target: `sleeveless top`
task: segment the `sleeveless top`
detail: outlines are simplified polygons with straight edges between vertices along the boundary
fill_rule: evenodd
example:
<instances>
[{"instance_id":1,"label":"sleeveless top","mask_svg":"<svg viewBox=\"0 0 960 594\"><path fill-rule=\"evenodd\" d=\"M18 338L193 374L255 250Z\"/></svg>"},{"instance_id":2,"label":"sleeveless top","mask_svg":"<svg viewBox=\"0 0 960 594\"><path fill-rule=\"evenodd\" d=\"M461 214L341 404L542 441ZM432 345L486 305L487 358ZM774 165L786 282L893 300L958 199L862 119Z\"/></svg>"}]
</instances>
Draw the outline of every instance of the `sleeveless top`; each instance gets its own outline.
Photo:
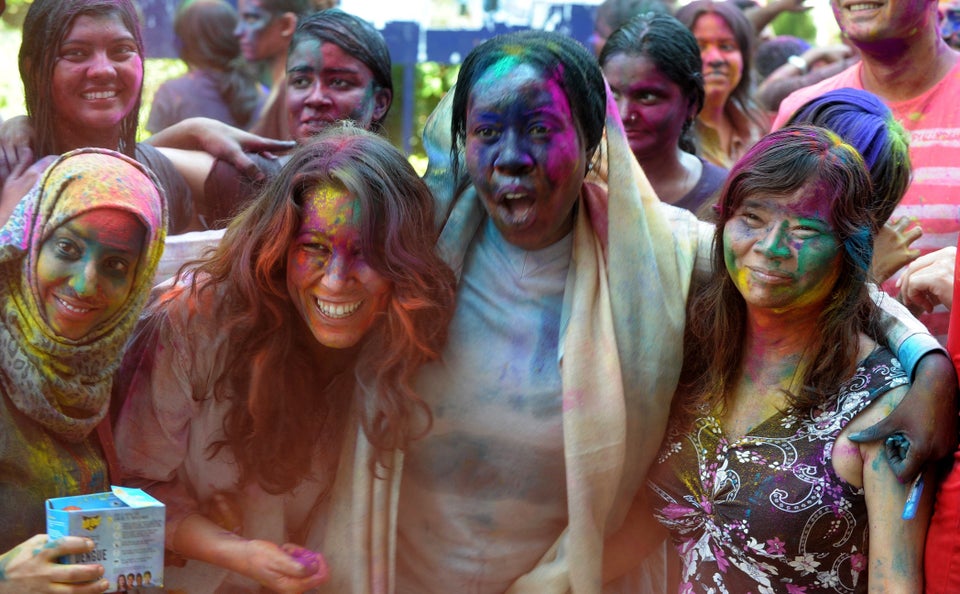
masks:
<instances>
[{"instance_id":1,"label":"sleeveless top","mask_svg":"<svg viewBox=\"0 0 960 594\"><path fill-rule=\"evenodd\" d=\"M840 432L860 411L888 390L909 382L902 366L886 347L878 347L859 364L855 374L820 408L798 415L788 411L776 413L735 442L728 441L717 419L709 414L695 420L692 430L682 436L670 431L647 481L655 516L669 531L682 560L681 592L780 593L866 593L868 556L867 511L863 489L852 486L837 475L830 458L833 445Z\"/></svg>"}]
</instances>

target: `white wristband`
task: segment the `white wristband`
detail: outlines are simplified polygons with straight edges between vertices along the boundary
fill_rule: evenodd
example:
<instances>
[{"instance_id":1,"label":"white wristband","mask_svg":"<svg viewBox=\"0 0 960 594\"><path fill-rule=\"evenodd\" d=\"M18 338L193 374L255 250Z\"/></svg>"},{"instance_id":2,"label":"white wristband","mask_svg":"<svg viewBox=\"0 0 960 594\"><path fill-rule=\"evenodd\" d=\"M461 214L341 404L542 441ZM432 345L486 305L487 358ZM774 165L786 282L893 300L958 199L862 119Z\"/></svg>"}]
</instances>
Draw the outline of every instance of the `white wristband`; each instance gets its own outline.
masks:
<instances>
[{"instance_id":1,"label":"white wristband","mask_svg":"<svg viewBox=\"0 0 960 594\"><path fill-rule=\"evenodd\" d=\"M793 66L800 70L801 74L806 74L808 70L808 64L806 60L801 56L797 55L792 55L787 58L787 62Z\"/></svg>"}]
</instances>

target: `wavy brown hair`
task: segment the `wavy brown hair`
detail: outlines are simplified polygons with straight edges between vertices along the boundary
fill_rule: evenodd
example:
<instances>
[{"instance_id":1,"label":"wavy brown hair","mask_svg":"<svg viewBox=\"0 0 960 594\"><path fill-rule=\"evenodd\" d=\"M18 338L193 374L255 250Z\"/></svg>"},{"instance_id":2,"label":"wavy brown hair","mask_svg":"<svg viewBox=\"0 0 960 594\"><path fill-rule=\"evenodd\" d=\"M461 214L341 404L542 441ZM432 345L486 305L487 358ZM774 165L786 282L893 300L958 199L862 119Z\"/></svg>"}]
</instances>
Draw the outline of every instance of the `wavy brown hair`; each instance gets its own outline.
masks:
<instances>
[{"instance_id":1,"label":"wavy brown hair","mask_svg":"<svg viewBox=\"0 0 960 594\"><path fill-rule=\"evenodd\" d=\"M54 68L59 56L60 46L78 16L118 16L133 37L142 62L144 55L144 47L137 11L131 0L34 0L27 13L23 26L22 42L19 54L19 70L24 87L27 112L32 121L34 132L34 155L41 156L61 153L57 145L55 121L57 117L51 95ZM120 147L101 147L119 151L133 159L136 145L136 137L142 90L141 84L134 106L120 123Z\"/></svg>"},{"instance_id":2,"label":"wavy brown hair","mask_svg":"<svg viewBox=\"0 0 960 594\"><path fill-rule=\"evenodd\" d=\"M873 219L869 209L872 191L868 171L859 153L832 133L812 126L794 126L772 133L760 140L732 169L721 195L714 244L712 276L689 302L684 358L678 395L674 402L679 418L686 422L708 410L723 410L726 398L740 373L746 334L746 305L725 265L723 238L724 227L745 200L754 196L788 196L803 188L812 188L818 196L832 204L828 220L841 247L840 273L827 304L818 318L819 333L802 356L804 365L797 392L787 394L789 404L794 410L805 411L822 404L853 371L857 360L860 332L877 338L876 306L869 296L866 285L872 253Z\"/></svg>"},{"instance_id":3,"label":"wavy brown hair","mask_svg":"<svg viewBox=\"0 0 960 594\"><path fill-rule=\"evenodd\" d=\"M214 447L229 446L240 465L242 482L257 480L263 488L274 493L291 489L304 477L318 444L347 425L342 415L351 392L337 393L343 386L321 358L332 357L360 386L363 431L385 461L392 450L401 449L430 428L431 412L411 387L414 374L422 364L439 356L454 305L455 276L435 252L434 198L403 155L383 138L347 124L335 125L300 148L255 201L233 220L217 248L200 261L192 277L192 292L215 291L219 296L230 350L220 376L214 379L214 397L235 400L224 422L225 439ZM304 196L315 187L329 185L344 189L359 201L362 253L369 265L392 284L387 310L363 340L357 351L338 352L318 344L291 301L286 284L287 249L300 229Z\"/></svg>"}]
</instances>

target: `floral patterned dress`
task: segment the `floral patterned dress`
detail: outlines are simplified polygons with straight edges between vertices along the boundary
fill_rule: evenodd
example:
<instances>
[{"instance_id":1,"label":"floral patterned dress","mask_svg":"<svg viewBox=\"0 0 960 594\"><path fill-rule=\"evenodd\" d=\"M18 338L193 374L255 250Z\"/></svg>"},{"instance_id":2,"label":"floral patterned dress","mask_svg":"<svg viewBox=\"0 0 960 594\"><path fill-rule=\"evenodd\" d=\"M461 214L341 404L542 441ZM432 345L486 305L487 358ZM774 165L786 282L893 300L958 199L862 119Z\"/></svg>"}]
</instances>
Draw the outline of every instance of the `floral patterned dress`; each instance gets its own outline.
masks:
<instances>
[{"instance_id":1,"label":"floral patterned dress","mask_svg":"<svg viewBox=\"0 0 960 594\"><path fill-rule=\"evenodd\" d=\"M835 439L850 420L884 392L909 382L904 370L888 349L879 346L859 364L856 374L842 385L835 397L816 410L804 414L776 413L737 441L727 440L717 419L708 415L697 419L691 431L683 435L669 433L649 477L648 485L657 519L668 529L683 561L680 592L684 594L854 593L867 591L867 512L863 489L852 486L837 475L830 460Z\"/></svg>"}]
</instances>

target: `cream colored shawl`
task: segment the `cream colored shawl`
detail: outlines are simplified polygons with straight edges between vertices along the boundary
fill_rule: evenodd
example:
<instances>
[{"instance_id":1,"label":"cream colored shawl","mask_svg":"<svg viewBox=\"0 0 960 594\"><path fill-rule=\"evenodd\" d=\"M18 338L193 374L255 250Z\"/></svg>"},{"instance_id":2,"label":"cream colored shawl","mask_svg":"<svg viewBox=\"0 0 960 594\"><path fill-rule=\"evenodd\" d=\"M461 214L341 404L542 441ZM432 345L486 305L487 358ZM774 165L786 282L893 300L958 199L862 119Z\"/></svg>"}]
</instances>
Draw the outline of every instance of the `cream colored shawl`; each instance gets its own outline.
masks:
<instances>
[{"instance_id":1,"label":"cream colored shawl","mask_svg":"<svg viewBox=\"0 0 960 594\"><path fill-rule=\"evenodd\" d=\"M685 307L698 242L696 218L684 212L664 210L631 153L616 108L608 92L606 150L609 192L585 183L574 229L574 249L564 297L565 328L560 345L563 392L563 425L569 516L569 525L537 567L514 583L509 593L600 593L603 539L619 526L659 448L680 370ZM327 556L333 578L322 591L388 594L394 591L394 557L396 549L396 513L403 456L398 453L392 470L381 469L379 480L369 473L371 447L358 432L354 448L346 447L332 497L320 514L327 521L307 543ZM459 193L449 170L451 91L427 122L424 138L430 162L425 179L439 202L442 233L438 246L448 263L459 273L468 247L486 215L471 186Z\"/></svg>"}]
</instances>

